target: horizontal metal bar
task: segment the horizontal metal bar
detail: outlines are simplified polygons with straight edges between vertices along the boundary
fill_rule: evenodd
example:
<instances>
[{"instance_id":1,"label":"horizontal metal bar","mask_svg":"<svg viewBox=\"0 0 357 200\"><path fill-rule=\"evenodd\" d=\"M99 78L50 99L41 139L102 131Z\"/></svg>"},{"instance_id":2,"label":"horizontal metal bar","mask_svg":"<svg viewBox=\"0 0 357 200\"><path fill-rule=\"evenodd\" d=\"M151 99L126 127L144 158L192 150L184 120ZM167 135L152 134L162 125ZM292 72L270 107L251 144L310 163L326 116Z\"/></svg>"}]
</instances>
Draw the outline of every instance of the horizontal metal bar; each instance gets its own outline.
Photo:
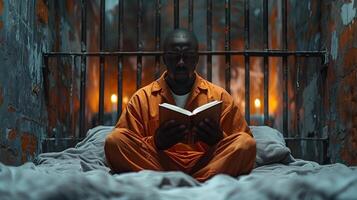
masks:
<instances>
[{"instance_id":1,"label":"horizontal metal bar","mask_svg":"<svg viewBox=\"0 0 357 200\"><path fill-rule=\"evenodd\" d=\"M280 57L286 56L309 57L324 57L327 53L327 51L295 51L273 50L245 50L241 51L237 50L231 50L229 51L199 51L198 54L201 55L228 55L226 54L235 55L241 55L261 57L265 56ZM111 52L54 52L44 53L44 56L54 57L55 56L83 56L81 55L88 56L116 56L120 55L125 56L153 56L162 55L164 51L134 51L130 52L120 51L115 51Z\"/></svg>"},{"instance_id":2,"label":"horizontal metal bar","mask_svg":"<svg viewBox=\"0 0 357 200\"><path fill-rule=\"evenodd\" d=\"M328 138L305 138L307 137L302 138L288 137L284 137L284 140L292 141L296 141L297 139L297 141L301 140L314 141L327 141L330 139Z\"/></svg>"},{"instance_id":3,"label":"horizontal metal bar","mask_svg":"<svg viewBox=\"0 0 357 200\"><path fill-rule=\"evenodd\" d=\"M52 138L44 138L43 141L80 141L84 139L84 137L80 138L70 137L60 138L56 138L50 137Z\"/></svg>"},{"instance_id":4,"label":"horizontal metal bar","mask_svg":"<svg viewBox=\"0 0 357 200\"><path fill-rule=\"evenodd\" d=\"M328 138L308 138L304 137L302 138L288 137L284 137L284 140L293 140L297 141L299 140L316 141L327 141L330 139ZM47 141L66 140L77 140L79 141L85 138L76 138L72 137L68 137L66 138L46 138L43 140Z\"/></svg>"},{"instance_id":5,"label":"horizontal metal bar","mask_svg":"<svg viewBox=\"0 0 357 200\"><path fill-rule=\"evenodd\" d=\"M81 138L44 138L41 143L42 147L42 152L55 152L62 151L69 148L77 146L76 145L76 144L84 139L84 137L79 137Z\"/></svg>"}]
</instances>

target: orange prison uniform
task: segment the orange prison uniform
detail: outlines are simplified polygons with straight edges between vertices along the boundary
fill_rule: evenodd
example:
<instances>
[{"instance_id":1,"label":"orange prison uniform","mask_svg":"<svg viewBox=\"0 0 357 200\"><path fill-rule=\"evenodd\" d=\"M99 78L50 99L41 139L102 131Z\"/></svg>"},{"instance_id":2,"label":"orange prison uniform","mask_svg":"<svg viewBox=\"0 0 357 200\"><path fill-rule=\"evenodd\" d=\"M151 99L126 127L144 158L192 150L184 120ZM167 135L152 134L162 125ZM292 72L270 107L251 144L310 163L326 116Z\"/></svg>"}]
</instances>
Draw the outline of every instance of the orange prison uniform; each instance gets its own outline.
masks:
<instances>
[{"instance_id":1,"label":"orange prison uniform","mask_svg":"<svg viewBox=\"0 0 357 200\"><path fill-rule=\"evenodd\" d=\"M222 140L214 146L211 147L201 141L191 145L179 143L164 151L158 150L154 143L154 135L156 130L159 126L159 103L165 103L175 104L172 94L164 78L167 72L165 72L159 79L140 89L133 95L128 103L127 107L123 112L114 130L107 137L105 143L105 153L107 161L111 169L115 172L122 172L139 171L145 169L151 170L168 171L179 170L191 175L199 181L204 181L217 174L222 173L234 176L249 173L253 168L255 162L256 150L256 144L251 132L236 103L230 95L223 89L205 80L196 73L196 79L193 87L185 105L185 109L193 111L196 107L214 100L223 100L220 124L224 136Z\"/></svg>"}]
</instances>

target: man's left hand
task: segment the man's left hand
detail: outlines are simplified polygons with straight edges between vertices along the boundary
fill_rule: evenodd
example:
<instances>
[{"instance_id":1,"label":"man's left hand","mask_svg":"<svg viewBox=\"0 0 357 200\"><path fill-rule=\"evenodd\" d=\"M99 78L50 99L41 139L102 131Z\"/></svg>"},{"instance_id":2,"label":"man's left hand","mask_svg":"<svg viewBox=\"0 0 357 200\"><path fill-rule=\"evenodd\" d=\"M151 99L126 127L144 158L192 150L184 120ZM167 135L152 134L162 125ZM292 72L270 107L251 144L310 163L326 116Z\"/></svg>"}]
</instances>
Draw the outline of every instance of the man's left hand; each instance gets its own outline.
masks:
<instances>
[{"instance_id":1,"label":"man's left hand","mask_svg":"<svg viewBox=\"0 0 357 200\"><path fill-rule=\"evenodd\" d=\"M218 143L223 137L223 133L218 123L208 118L203 119L198 125L194 126L193 130L197 135L198 139L202 141L211 146L212 146Z\"/></svg>"}]
</instances>

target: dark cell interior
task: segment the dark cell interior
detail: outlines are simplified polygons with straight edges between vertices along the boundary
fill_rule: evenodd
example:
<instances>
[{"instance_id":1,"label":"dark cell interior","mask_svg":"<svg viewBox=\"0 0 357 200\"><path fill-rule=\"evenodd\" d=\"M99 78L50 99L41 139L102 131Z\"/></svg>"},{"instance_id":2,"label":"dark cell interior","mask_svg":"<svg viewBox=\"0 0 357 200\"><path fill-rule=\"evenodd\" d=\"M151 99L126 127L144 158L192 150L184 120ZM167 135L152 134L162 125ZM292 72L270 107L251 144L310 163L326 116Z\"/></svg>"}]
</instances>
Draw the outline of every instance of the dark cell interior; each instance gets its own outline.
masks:
<instances>
[{"instance_id":1,"label":"dark cell interior","mask_svg":"<svg viewBox=\"0 0 357 200\"><path fill-rule=\"evenodd\" d=\"M227 90L233 97L250 126L269 126L281 132L293 157L324 164L341 163L351 167L357 164L357 32L356 17L357 1L291 0L262 0L258 1L240 0L217 0L213 1L171 0L130 1L112 0L38 0L18 1L0 0L0 163L12 166L17 166L33 161L40 153L62 151L74 146L86 137L87 131L100 125L114 126L133 94L139 89L157 79L166 69L162 59L164 37L175 28L185 28L194 32L198 38L200 59L196 69L201 76Z\"/></svg>"}]
</instances>

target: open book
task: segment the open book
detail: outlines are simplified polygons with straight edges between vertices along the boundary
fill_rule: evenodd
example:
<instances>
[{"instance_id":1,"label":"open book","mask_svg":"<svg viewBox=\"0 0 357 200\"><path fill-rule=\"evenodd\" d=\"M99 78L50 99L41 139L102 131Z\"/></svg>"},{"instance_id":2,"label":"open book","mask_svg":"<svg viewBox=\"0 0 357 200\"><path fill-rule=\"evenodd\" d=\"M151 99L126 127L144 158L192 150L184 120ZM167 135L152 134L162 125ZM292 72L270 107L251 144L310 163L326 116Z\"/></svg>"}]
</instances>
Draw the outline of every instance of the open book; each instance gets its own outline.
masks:
<instances>
[{"instance_id":1,"label":"open book","mask_svg":"<svg viewBox=\"0 0 357 200\"><path fill-rule=\"evenodd\" d=\"M219 123L221 112L221 107L222 101L213 101L198 107L191 112L187 110L171 104L165 103L159 105L159 117L160 125L165 122L169 120L175 120L180 123L184 124L191 129L205 118L209 118ZM190 134L185 140L184 143L192 144L196 140L194 135Z\"/></svg>"}]
</instances>

